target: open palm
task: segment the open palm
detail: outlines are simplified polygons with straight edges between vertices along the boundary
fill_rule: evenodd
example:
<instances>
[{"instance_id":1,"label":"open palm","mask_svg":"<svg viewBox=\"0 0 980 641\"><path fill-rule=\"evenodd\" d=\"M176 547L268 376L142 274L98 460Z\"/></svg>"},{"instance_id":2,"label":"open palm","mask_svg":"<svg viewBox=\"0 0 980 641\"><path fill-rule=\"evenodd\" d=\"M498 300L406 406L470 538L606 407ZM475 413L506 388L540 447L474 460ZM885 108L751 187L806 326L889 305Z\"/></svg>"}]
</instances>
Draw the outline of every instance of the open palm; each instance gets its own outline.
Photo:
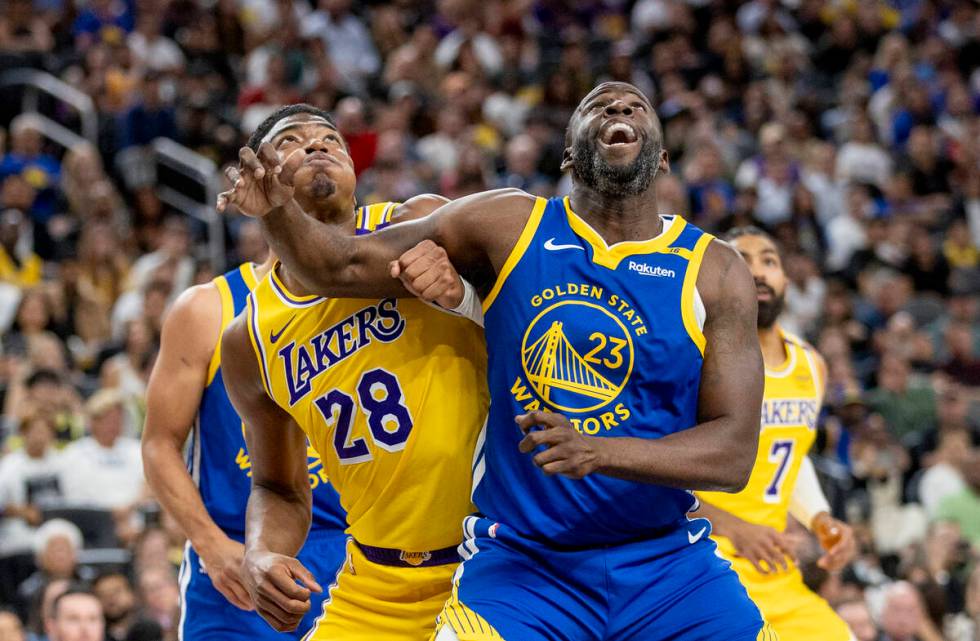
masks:
<instances>
[{"instance_id":1,"label":"open palm","mask_svg":"<svg viewBox=\"0 0 980 641\"><path fill-rule=\"evenodd\" d=\"M306 153L298 149L281 163L271 143L265 142L260 145L257 153L248 147L241 148L239 155L239 167L229 167L225 173L233 187L218 195L217 208L219 212L223 212L229 204L236 206L242 214L253 217L262 217L272 210L285 204L293 197L294 189L292 181L296 171L302 163Z\"/></svg>"}]
</instances>

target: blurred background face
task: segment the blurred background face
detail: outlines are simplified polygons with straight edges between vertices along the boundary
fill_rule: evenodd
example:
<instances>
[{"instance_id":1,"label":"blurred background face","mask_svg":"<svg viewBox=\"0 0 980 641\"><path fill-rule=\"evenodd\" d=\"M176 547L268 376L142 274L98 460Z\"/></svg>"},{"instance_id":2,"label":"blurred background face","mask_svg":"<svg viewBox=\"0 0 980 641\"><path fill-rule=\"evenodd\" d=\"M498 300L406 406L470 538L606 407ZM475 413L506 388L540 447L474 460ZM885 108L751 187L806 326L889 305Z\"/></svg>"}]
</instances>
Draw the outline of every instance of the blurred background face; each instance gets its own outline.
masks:
<instances>
[{"instance_id":1,"label":"blurred background face","mask_svg":"<svg viewBox=\"0 0 980 641\"><path fill-rule=\"evenodd\" d=\"M57 604L52 617L45 626L50 641L104 641L104 622L102 608L97 598L91 595L83 594L72 594L62 598Z\"/></svg>"},{"instance_id":2,"label":"blurred background face","mask_svg":"<svg viewBox=\"0 0 980 641\"><path fill-rule=\"evenodd\" d=\"M48 576L59 578L70 578L74 573L77 562L76 549L68 536L56 535L51 537L44 549L39 560L42 568Z\"/></svg>"},{"instance_id":3,"label":"blurred background face","mask_svg":"<svg viewBox=\"0 0 980 641\"><path fill-rule=\"evenodd\" d=\"M912 641L921 625L924 617L920 599L914 587L908 584L901 583L891 588L887 596L881 617L881 629L895 641Z\"/></svg>"},{"instance_id":4,"label":"blurred background face","mask_svg":"<svg viewBox=\"0 0 980 641\"><path fill-rule=\"evenodd\" d=\"M0 612L0 641L26 641L25 633L20 621L14 613L10 612Z\"/></svg>"},{"instance_id":5,"label":"blurred background face","mask_svg":"<svg viewBox=\"0 0 980 641\"><path fill-rule=\"evenodd\" d=\"M110 575L101 579L94 585L93 592L101 604L106 620L110 625L121 621L131 614L136 604L135 597L131 586L127 578L121 575Z\"/></svg>"},{"instance_id":6,"label":"blurred background face","mask_svg":"<svg viewBox=\"0 0 980 641\"><path fill-rule=\"evenodd\" d=\"M112 446L122 433L123 421L123 411L121 406L116 405L103 411L98 415L92 417L90 423L90 430L93 438L105 447Z\"/></svg>"},{"instance_id":7,"label":"blurred background face","mask_svg":"<svg viewBox=\"0 0 980 641\"><path fill-rule=\"evenodd\" d=\"M837 613L847 624L855 636L857 641L876 641L878 634L868 608L864 602L851 602L837 607Z\"/></svg>"},{"instance_id":8,"label":"blurred background face","mask_svg":"<svg viewBox=\"0 0 980 641\"><path fill-rule=\"evenodd\" d=\"M55 434L54 429L49 420L45 418L40 417L29 419L21 431L24 442L24 448L28 455L35 458L40 458L47 450L53 442Z\"/></svg>"}]
</instances>

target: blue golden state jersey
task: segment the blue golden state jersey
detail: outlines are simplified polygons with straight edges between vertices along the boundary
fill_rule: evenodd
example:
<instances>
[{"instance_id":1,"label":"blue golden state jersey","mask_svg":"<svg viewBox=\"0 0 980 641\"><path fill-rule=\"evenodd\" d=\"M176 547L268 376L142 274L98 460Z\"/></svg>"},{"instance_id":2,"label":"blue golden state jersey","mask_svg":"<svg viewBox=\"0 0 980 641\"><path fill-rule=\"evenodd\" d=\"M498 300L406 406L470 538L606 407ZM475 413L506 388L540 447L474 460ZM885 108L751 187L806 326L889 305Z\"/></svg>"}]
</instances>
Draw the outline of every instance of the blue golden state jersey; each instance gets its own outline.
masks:
<instances>
[{"instance_id":1,"label":"blue golden state jersey","mask_svg":"<svg viewBox=\"0 0 980 641\"><path fill-rule=\"evenodd\" d=\"M696 426L699 386L705 341L697 309L696 282L701 260L712 237L678 216L663 216L664 230L656 239L607 245L597 232L571 210L568 199L538 199L523 231L484 302L489 361L490 412L484 442L474 467L474 503L488 518L505 523L526 536L565 545L613 544L650 535L683 520L696 501L690 492L592 474L581 480L545 476L517 446L523 436L513 417L534 409L563 413L580 432L592 436L658 438Z\"/></svg>"},{"instance_id":2,"label":"blue golden state jersey","mask_svg":"<svg viewBox=\"0 0 980 641\"><path fill-rule=\"evenodd\" d=\"M468 319L434 308L417 299L351 299L296 295L286 287L277 264L251 292L247 305L249 334L268 395L298 423L318 452L347 513L348 533L361 544L422 554L459 544L462 534L459 523L472 509L469 484L473 451L487 412L486 349L481 329ZM358 211L357 231L381 228L390 219L391 203L379 203Z\"/></svg>"},{"instance_id":3,"label":"blue golden state jersey","mask_svg":"<svg viewBox=\"0 0 980 641\"><path fill-rule=\"evenodd\" d=\"M251 487L249 458L247 453L242 421L229 399L223 383L219 340L211 359L188 454L188 468L198 487L204 505L214 522L230 536L244 536L246 507ZM310 482L313 489L313 528L345 528L345 517L336 493L326 482L326 474L316 454L311 449L309 461ZM212 280L220 295L222 311L222 331L244 309L249 292L258 284L253 264L246 263Z\"/></svg>"}]
</instances>

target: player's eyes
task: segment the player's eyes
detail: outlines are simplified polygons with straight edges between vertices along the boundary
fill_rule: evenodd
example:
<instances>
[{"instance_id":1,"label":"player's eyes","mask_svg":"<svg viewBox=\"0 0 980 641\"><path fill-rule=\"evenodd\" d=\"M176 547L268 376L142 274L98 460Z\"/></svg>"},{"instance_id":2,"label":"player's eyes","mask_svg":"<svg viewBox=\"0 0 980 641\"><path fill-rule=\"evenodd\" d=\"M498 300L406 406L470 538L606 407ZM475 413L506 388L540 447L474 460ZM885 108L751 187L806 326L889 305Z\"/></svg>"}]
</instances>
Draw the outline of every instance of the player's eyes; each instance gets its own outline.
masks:
<instances>
[{"instance_id":1,"label":"player's eyes","mask_svg":"<svg viewBox=\"0 0 980 641\"><path fill-rule=\"evenodd\" d=\"M641 103L636 102L631 104L631 107L635 109L645 111L645 107L646 106Z\"/></svg>"},{"instance_id":2,"label":"player's eyes","mask_svg":"<svg viewBox=\"0 0 980 641\"><path fill-rule=\"evenodd\" d=\"M286 135L288 136L284 136L279 142L279 145L281 145L288 142L294 142L298 139L296 137L291 135Z\"/></svg>"}]
</instances>

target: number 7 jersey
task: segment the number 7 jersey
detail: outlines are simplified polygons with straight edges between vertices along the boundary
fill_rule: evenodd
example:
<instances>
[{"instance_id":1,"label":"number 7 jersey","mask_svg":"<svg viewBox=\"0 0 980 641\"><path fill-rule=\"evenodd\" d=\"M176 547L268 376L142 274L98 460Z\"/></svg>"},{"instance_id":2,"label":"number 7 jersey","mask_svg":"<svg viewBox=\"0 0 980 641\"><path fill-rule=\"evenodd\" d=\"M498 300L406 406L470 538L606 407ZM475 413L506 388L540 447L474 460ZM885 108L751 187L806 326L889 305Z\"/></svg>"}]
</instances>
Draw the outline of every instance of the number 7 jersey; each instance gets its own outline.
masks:
<instances>
[{"instance_id":1,"label":"number 7 jersey","mask_svg":"<svg viewBox=\"0 0 980 641\"><path fill-rule=\"evenodd\" d=\"M774 370L767 368L765 374L765 385L758 453L749 482L739 493L698 492L701 499L750 523L768 526L782 532L786 528L790 501L801 465L816 437L815 427L821 403L823 382L820 377L813 348L800 339L780 329L787 357L783 366ZM719 546L725 554L732 552L728 540L719 539Z\"/></svg>"},{"instance_id":2,"label":"number 7 jersey","mask_svg":"<svg viewBox=\"0 0 980 641\"><path fill-rule=\"evenodd\" d=\"M350 534L360 543L372 546L422 552L459 544L462 518L471 512L470 487L473 452L487 413L486 352L482 329L467 319L434 308L416 299L338 299L315 296L298 296L288 291L278 273L283 268L278 263L253 291L246 309L249 332L267 394L297 421L318 453L347 513Z\"/></svg>"}]
</instances>

